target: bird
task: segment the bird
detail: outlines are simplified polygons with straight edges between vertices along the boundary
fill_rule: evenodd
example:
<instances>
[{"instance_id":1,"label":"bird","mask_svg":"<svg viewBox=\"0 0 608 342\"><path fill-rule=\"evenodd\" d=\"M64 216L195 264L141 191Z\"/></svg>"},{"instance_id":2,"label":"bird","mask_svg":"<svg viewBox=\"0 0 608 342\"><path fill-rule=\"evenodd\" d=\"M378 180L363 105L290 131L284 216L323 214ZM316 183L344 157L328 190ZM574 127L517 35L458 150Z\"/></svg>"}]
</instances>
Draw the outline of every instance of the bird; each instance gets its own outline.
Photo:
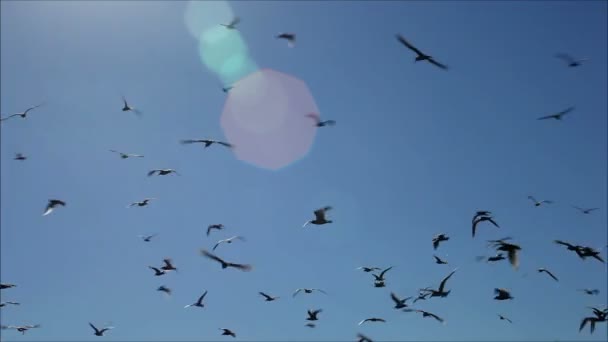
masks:
<instances>
[{"instance_id":1,"label":"bird","mask_svg":"<svg viewBox=\"0 0 608 342\"><path fill-rule=\"evenodd\" d=\"M422 310L417 309L413 311L417 312L422 313L422 317L429 317L433 318L438 321L442 323L445 321L440 317L432 313Z\"/></svg>"},{"instance_id":2,"label":"bird","mask_svg":"<svg viewBox=\"0 0 608 342\"><path fill-rule=\"evenodd\" d=\"M576 59L565 53L557 53L554 57L561 59L566 63L568 67L576 67L580 66L583 62L589 60L588 58L578 59Z\"/></svg>"},{"instance_id":3,"label":"bird","mask_svg":"<svg viewBox=\"0 0 608 342\"><path fill-rule=\"evenodd\" d=\"M387 321L381 318L377 318L373 317L371 318L367 318L359 322L358 325L361 325L367 322L381 322L385 323Z\"/></svg>"},{"instance_id":4,"label":"bird","mask_svg":"<svg viewBox=\"0 0 608 342\"><path fill-rule=\"evenodd\" d=\"M580 248L580 252L581 253L577 252L582 259L586 259L587 257L591 257L603 263L606 263L600 255L600 251L598 251L591 247L585 246L584 246Z\"/></svg>"},{"instance_id":5,"label":"bird","mask_svg":"<svg viewBox=\"0 0 608 342\"><path fill-rule=\"evenodd\" d=\"M45 216L49 214L58 206L66 206L66 204L64 201L55 199L50 199L49 198L48 203L42 216Z\"/></svg>"},{"instance_id":6,"label":"bird","mask_svg":"<svg viewBox=\"0 0 608 342\"><path fill-rule=\"evenodd\" d=\"M318 310L310 311L312 310L307 310L308 318L307 316L306 320L311 321L316 321L318 320L317 315L323 311L322 309L316 309Z\"/></svg>"},{"instance_id":7,"label":"bird","mask_svg":"<svg viewBox=\"0 0 608 342\"><path fill-rule=\"evenodd\" d=\"M428 292L430 293L430 297L447 297L451 291L452 290L445 291L445 286L447 282L450 278L456 271L458 269L454 269L451 273L442 280L437 290L430 288L426 288L421 290L421 291Z\"/></svg>"},{"instance_id":8,"label":"bird","mask_svg":"<svg viewBox=\"0 0 608 342\"><path fill-rule=\"evenodd\" d=\"M8 302L4 302L0 303L0 307L3 307L9 305L13 305L17 306L21 304L20 303L11 301L6 301Z\"/></svg>"},{"instance_id":9,"label":"bird","mask_svg":"<svg viewBox=\"0 0 608 342\"><path fill-rule=\"evenodd\" d=\"M157 288L157 291L164 292L169 295L171 295L172 291L171 289L163 285L162 285Z\"/></svg>"},{"instance_id":10,"label":"bird","mask_svg":"<svg viewBox=\"0 0 608 342\"><path fill-rule=\"evenodd\" d=\"M299 293L303 291L306 294L310 294L315 291L320 292L324 294L327 294L324 290L315 288L298 288L292 295L292 297L294 297Z\"/></svg>"},{"instance_id":11,"label":"bird","mask_svg":"<svg viewBox=\"0 0 608 342\"><path fill-rule=\"evenodd\" d=\"M505 289L501 288L495 288L493 292L497 295L493 298L496 300L504 300L513 299L515 298L511 296L510 292Z\"/></svg>"},{"instance_id":12,"label":"bird","mask_svg":"<svg viewBox=\"0 0 608 342\"><path fill-rule=\"evenodd\" d=\"M513 268L517 270L519 266L519 260L518 253L521 249L521 247L515 244L508 243L503 240L499 240L494 243L494 247L495 247L497 251L502 251L507 252L508 259Z\"/></svg>"},{"instance_id":13,"label":"bird","mask_svg":"<svg viewBox=\"0 0 608 342\"><path fill-rule=\"evenodd\" d=\"M252 266L248 264L239 264L235 263L227 262L213 254L203 249L200 251L201 255L221 263L222 269L226 269L226 268L230 267L238 269L242 271L250 271L252 268Z\"/></svg>"},{"instance_id":14,"label":"bird","mask_svg":"<svg viewBox=\"0 0 608 342\"><path fill-rule=\"evenodd\" d=\"M487 258L487 262L494 262L506 259L503 254L504 253L497 253L497 255L493 256Z\"/></svg>"},{"instance_id":15,"label":"bird","mask_svg":"<svg viewBox=\"0 0 608 342\"><path fill-rule=\"evenodd\" d=\"M287 40L287 42L288 46L292 48L295 46L296 36L294 33L280 33L274 37L277 39L283 39Z\"/></svg>"},{"instance_id":16,"label":"bird","mask_svg":"<svg viewBox=\"0 0 608 342\"><path fill-rule=\"evenodd\" d=\"M314 211L315 219L307 221L302 227L306 227L308 224L321 225L328 224L334 222L331 220L327 220L326 217L326 212L332 209L332 207L330 206L325 206L325 207L318 209Z\"/></svg>"},{"instance_id":17,"label":"bird","mask_svg":"<svg viewBox=\"0 0 608 342\"><path fill-rule=\"evenodd\" d=\"M13 326L8 326L4 325L0 326L0 328L4 330L7 329L14 329L22 333L23 336L29 329L40 328L40 324L35 324L37 325L33 325Z\"/></svg>"},{"instance_id":18,"label":"bird","mask_svg":"<svg viewBox=\"0 0 608 342\"><path fill-rule=\"evenodd\" d=\"M214 229L221 230L225 228L224 224L212 224L207 227L207 236L209 236L210 232Z\"/></svg>"},{"instance_id":19,"label":"bird","mask_svg":"<svg viewBox=\"0 0 608 342\"><path fill-rule=\"evenodd\" d=\"M360 333L358 333L357 335L358 341L356 342L374 342L370 338Z\"/></svg>"},{"instance_id":20,"label":"bird","mask_svg":"<svg viewBox=\"0 0 608 342\"><path fill-rule=\"evenodd\" d=\"M278 299L281 297L274 297L267 294L263 292L259 292L259 294L265 298L265 301L270 302Z\"/></svg>"},{"instance_id":21,"label":"bird","mask_svg":"<svg viewBox=\"0 0 608 342\"><path fill-rule=\"evenodd\" d=\"M314 328L317 326L313 323L309 322L310 323L305 324L305 326L310 328Z\"/></svg>"},{"instance_id":22,"label":"bird","mask_svg":"<svg viewBox=\"0 0 608 342\"><path fill-rule=\"evenodd\" d=\"M375 281L381 282L385 281L384 275L390 270L394 267L392 266L385 269L378 275L372 273L375 279Z\"/></svg>"},{"instance_id":23,"label":"bird","mask_svg":"<svg viewBox=\"0 0 608 342\"><path fill-rule=\"evenodd\" d=\"M391 292L390 295L391 298L395 303L394 309L401 309L407 307L407 303L406 305L407 300L412 299L412 297L408 297L403 299L399 298L394 292Z\"/></svg>"},{"instance_id":24,"label":"bird","mask_svg":"<svg viewBox=\"0 0 608 342\"><path fill-rule=\"evenodd\" d=\"M495 227L500 228L498 224L493 220L493 217L489 216L478 216L478 218L476 219L474 219L472 226L472 237L475 237L476 232L476 228L479 223L487 221L488 222L492 223Z\"/></svg>"},{"instance_id":25,"label":"bird","mask_svg":"<svg viewBox=\"0 0 608 342\"><path fill-rule=\"evenodd\" d=\"M574 110L575 108L576 107L572 106L568 108L555 114L548 115L541 117L540 117L536 120L544 120L549 119L562 120L562 117Z\"/></svg>"},{"instance_id":26,"label":"bird","mask_svg":"<svg viewBox=\"0 0 608 342\"><path fill-rule=\"evenodd\" d=\"M14 284L4 283L0 283L0 290L3 289L7 289L16 287L18 286Z\"/></svg>"},{"instance_id":27,"label":"bird","mask_svg":"<svg viewBox=\"0 0 608 342\"><path fill-rule=\"evenodd\" d=\"M374 287L378 288L382 288L386 286L384 281L376 281L378 280L374 281Z\"/></svg>"},{"instance_id":28,"label":"bird","mask_svg":"<svg viewBox=\"0 0 608 342\"><path fill-rule=\"evenodd\" d=\"M239 17L236 17L232 19L232 21L228 24L219 24L229 29L236 29L236 25L241 21Z\"/></svg>"},{"instance_id":29,"label":"bird","mask_svg":"<svg viewBox=\"0 0 608 342\"><path fill-rule=\"evenodd\" d=\"M27 159L28 158L21 153L16 153L14 159L15 160L17 160L22 161Z\"/></svg>"},{"instance_id":30,"label":"bird","mask_svg":"<svg viewBox=\"0 0 608 342\"><path fill-rule=\"evenodd\" d=\"M336 122L335 120L329 120L321 121L320 117L318 113L309 113L305 115L306 117L311 118L315 121L315 126L318 127L333 126L337 123Z\"/></svg>"},{"instance_id":31,"label":"bird","mask_svg":"<svg viewBox=\"0 0 608 342\"><path fill-rule=\"evenodd\" d=\"M155 198L147 198L141 201L133 202L126 207L128 208L133 206L137 206L141 207L146 206L148 205L150 201L157 199Z\"/></svg>"},{"instance_id":32,"label":"bird","mask_svg":"<svg viewBox=\"0 0 608 342\"><path fill-rule=\"evenodd\" d=\"M123 159L131 158L132 157L137 158L141 158L145 157L143 155L135 154L124 153L116 150L112 150L112 149L108 151L119 154L120 158Z\"/></svg>"},{"instance_id":33,"label":"bird","mask_svg":"<svg viewBox=\"0 0 608 342\"><path fill-rule=\"evenodd\" d=\"M246 240L242 237L240 236L234 236L229 238L220 240L216 243L212 250L214 250L222 243L231 243L235 240L239 240L244 241Z\"/></svg>"},{"instance_id":34,"label":"bird","mask_svg":"<svg viewBox=\"0 0 608 342\"><path fill-rule=\"evenodd\" d=\"M579 333L585 327L587 323L590 323L590 332L592 335L595 329L595 324L598 322L606 322L607 320L608 313L608 309L605 309L601 310L597 308L593 307L588 307L592 309L595 316L587 317L583 318L579 327Z\"/></svg>"},{"instance_id":35,"label":"bird","mask_svg":"<svg viewBox=\"0 0 608 342\"><path fill-rule=\"evenodd\" d=\"M355 269L364 270L362 271L369 273L367 272L371 272L377 270L381 270L381 268L376 267L372 267L360 266L362 267L358 267Z\"/></svg>"},{"instance_id":36,"label":"bird","mask_svg":"<svg viewBox=\"0 0 608 342\"><path fill-rule=\"evenodd\" d=\"M192 304L190 304L183 307L186 308L194 306L203 308L204 307L203 300L205 296L206 296L208 291L206 290L198 299L197 301Z\"/></svg>"},{"instance_id":37,"label":"bird","mask_svg":"<svg viewBox=\"0 0 608 342\"><path fill-rule=\"evenodd\" d=\"M498 314L499 319L501 320L505 320L509 322L510 323L512 323L512 321L508 318L500 314Z\"/></svg>"},{"instance_id":38,"label":"bird","mask_svg":"<svg viewBox=\"0 0 608 342\"><path fill-rule=\"evenodd\" d=\"M161 276L167 273L164 270L160 269L157 268L152 266L149 266L147 267L155 271L155 276Z\"/></svg>"},{"instance_id":39,"label":"bird","mask_svg":"<svg viewBox=\"0 0 608 342\"><path fill-rule=\"evenodd\" d=\"M163 259L163 261L164 265L161 268L161 270L168 271L177 271L177 268L172 264L172 260L168 258Z\"/></svg>"},{"instance_id":40,"label":"bird","mask_svg":"<svg viewBox=\"0 0 608 342\"><path fill-rule=\"evenodd\" d=\"M23 112L13 114L8 116L4 118L1 118L0 121L4 121L14 117L16 117L18 116L25 119L30 111L39 107L43 105L41 104L35 106L31 107L30 107Z\"/></svg>"},{"instance_id":41,"label":"bird","mask_svg":"<svg viewBox=\"0 0 608 342\"><path fill-rule=\"evenodd\" d=\"M548 270L544 268L539 268L537 271L537 272L542 273L544 272L545 273L555 280L555 281L559 281L557 277L554 276L556 275L554 275Z\"/></svg>"},{"instance_id":42,"label":"bird","mask_svg":"<svg viewBox=\"0 0 608 342\"><path fill-rule=\"evenodd\" d=\"M130 106L127 102L126 98L123 96L122 98L124 105L122 109L123 112L131 111L139 116L141 116L142 112L139 110L135 108Z\"/></svg>"},{"instance_id":43,"label":"bird","mask_svg":"<svg viewBox=\"0 0 608 342\"><path fill-rule=\"evenodd\" d=\"M450 238L446 234L442 233L440 233L433 237L432 241L434 250L435 250L439 247L440 243L444 241L448 241Z\"/></svg>"},{"instance_id":44,"label":"bird","mask_svg":"<svg viewBox=\"0 0 608 342\"><path fill-rule=\"evenodd\" d=\"M176 170L172 169L153 169L155 170L150 170L147 175L150 176L154 175L156 173L161 176L166 175L172 174L173 173L177 175L180 175Z\"/></svg>"},{"instance_id":45,"label":"bird","mask_svg":"<svg viewBox=\"0 0 608 342\"><path fill-rule=\"evenodd\" d=\"M398 41L409 49L416 53L417 55L414 61L416 62L421 61L425 61L425 60L434 65L442 69L447 70L448 68L447 66L438 62L431 56L425 54L418 49L406 40L402 35L396 33L396 37Z\"/></svg>"},{"instance_id":46,"label":"bird","mask_svg":"<svg viewBox=\"0 0 608 342\"><path fill-rule=\"evenodd\" d=\"M482 210L478 210L474 216L472 220L473 223L477 218L478 218L482 216L492 216L492 212L490 211Z\"/></svg>"},{"instance_id":47,"label":"bird","mask_svg":"<svg viewBox=\"0 0 608 342\"><path fill-rule=\"evenodd\" d=\"M236 338L236 334L229 329L225 328L221 328L218 330L222 330L224 332L220 335L225 336L233 336L231 337Z\"/></svg>"},{"instance_id":48,"label":"bird","mask_svg":"<svg viewBox=\"0 0 608 342\"><path fill-rule=\"evenodd\" d=\"M435 262L438 264L447 264L449 263L439 258L438 256L434 255L432 256L435 258Z\"/></svg>"},{"instance_id":49,"label":"bird","mask_svg":"<svg viewBox=\"0 0 608 342\"><path fill-rule=\"evenodd\" d=\"M95 327L92 323L89 322L89 326L93 329L94 329L94 335L99 336L103 336L106 331L113 329L113 327L104 327L103 329L99 329Z\"/></svg>"},{"instance_id":50,"label":"bird","mask_svg":"<svg viewBox=\"0 0 608 342\"><path fill-rule=\"evenodd\" d=\"M158 235L159 234L153 234L151 235L139 235L140 239L141 237L144 242L150 242L152 238Z\"/></svg>"},{"instance_id":51,"label":"bird","mask_svg":"<svg viewBox=\"0 0 608 342\"><path fill-rule=\"evenodd\" d=\"M586 293L584 294L591 295L598 295L600 291L597 289L579 289L577 290Z\"/></svg>"},{"instance_id":52,"label":"bird","mask_svg":"<svg viewBox=\"0 0 608 342\"><path fill-rule=\"evenodd\" d=\"M234 88L234 86L224 86L223 85L222 90L224 93L228 93L230 90Z\"/></svg>"},{"instance_id":53,"label":"bird","mask_svg":"<svg viewBox=\"0 0 608 342\"><path fill-rule=\"evenodd\" d=\"M206 148L212 145L213 144L218 144L230 148L235 147L231 144L226 142L216 140L206 139L186 139L184 140L180 140L181 145L182 144L189 144L200 143L204 144L204 148Z\"/></svg>"},{"instance_id":54,"label":"bird","mask_svg":"<svg viewBox=\"0 0 608 342\"><path fill-rule=\"evenodd\" d=\"M586 214L590 214L592 211L600 209L598 208L594 208L584 209L573 205L572 207L580 211L581 213Z\"/></svg>"},{"instance_id":55,"label":"bird","mask_svg":"<svg viewBox=\"0 0 608 342\"><path fill-rule=\"evenodd\" d=\"M418 297L413 300L413 303L415 303L419 300L426 300L427 298L431 293L429 292L420 291Z\"/></svg>"}]
</instances>

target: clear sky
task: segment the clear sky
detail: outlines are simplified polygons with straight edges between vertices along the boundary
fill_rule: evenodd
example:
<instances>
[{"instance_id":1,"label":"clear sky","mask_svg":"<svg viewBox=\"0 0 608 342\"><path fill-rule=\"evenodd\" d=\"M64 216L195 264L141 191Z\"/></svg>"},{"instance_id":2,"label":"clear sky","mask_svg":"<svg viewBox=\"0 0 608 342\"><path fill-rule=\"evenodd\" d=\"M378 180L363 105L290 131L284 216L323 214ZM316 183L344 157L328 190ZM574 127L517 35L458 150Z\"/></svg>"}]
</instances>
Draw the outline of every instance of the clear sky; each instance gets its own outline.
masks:
<instances>
[{"instance_id":1,"label":"clear sky","mask_svg":"<svg viewBox=\"0 0 608 342\"><path fill-rule=\"evenodd\" d=\"M185 2L1 2L1 116L44 102L24 120L17 117L1 123L1 280L19 287L2 291L2 301L20 301L22 306L2 308L2 325L42 324L22 337L17 331L2 330L2 340L56 341L229 340L217 328L231 328L240 340L349 341L361 332L376 340L606 340L606 323L598 325L594 335L578 332L579 321L590 312L585 306L607 304L606 266L594 260L584 261L551 241L557 238L602 249L607 243L607 1L472 2L234 2L229 6L242 20L238 27L252 67L269 68L305 81L323 117L337 120L337 126L318 129L309 153L285 168L271 171L240 160L224 147L181 146L179 139L210 137L225 139L219 119L226 100L221 77L202 62L198 40L188 30ZM389 292L412 297L420 287L435 286L456 266L458 270L448 283L450 297L418 302L416 306L445 318L446 324L394 309ZM493 254L485 240L511 236L522 248L519 272L505 264L476 263L475 256ZM252 273L226 269L198 254L199 248L212 248L216 240L242 234L248 240L218 247L217 254L229 260L254 264ZM423 62L413 63L414 55L395 40L397 32L450 68L447 72ZM477 209L492 210L501 229L483 224L474 240L470 233L471 217ZM301 228L314 209L332 204L330 226ZM364 265L390 267L386 288L374 288L372 276L354 268ZM155 278L148 265L160 266L164 257L172 258L180 272ZM440 231L452 236L436 253L451 264L434 264L431 238ZM570 68L553 56L560 51L590 60L580 68ZM194 20L216 25L230 21L230 12L200 14ZM317 329L305 328L306 309L323 308ZM571 106L577 108L561 122L535 120ZM493 300L494 287L510 288L515 299L506 303ZM68 205L42 218L48 198L64 199ZM282 31L297 33L296 47L291 49L273 36ZM144 113L141 119L121 111L123 95ZM116 326L105 337L95 337L87 322ZM175 168L182 176L146 177L148 169ZM299 287L323 288L328 294L290 296ZM159 198L147 207L125 209L126 204L147 197ZM226 230L205 237L205 227L213 222L226 224ZM122 160L108 149L144 154L144 158ZM207 289L206 307L183 309ZM535 208L526 196L555 200L554 204ZM387 322L357 326L357 322L371 316L386 318ZM560 278L559 284L535 270L546 266ZM154 290L162 283L175 291L169 299ZM258 290L282 297L277 302L263 302ZM601 208L590 215L581 214L570 205ZM600 288L600 296L586 296L575 289ZM160 233L148 244L137 235ZM25 162L12 160L18 151L29 157ZM499 312L514 320L512 325L498 319Z\"/></svg>"}]
</instances>

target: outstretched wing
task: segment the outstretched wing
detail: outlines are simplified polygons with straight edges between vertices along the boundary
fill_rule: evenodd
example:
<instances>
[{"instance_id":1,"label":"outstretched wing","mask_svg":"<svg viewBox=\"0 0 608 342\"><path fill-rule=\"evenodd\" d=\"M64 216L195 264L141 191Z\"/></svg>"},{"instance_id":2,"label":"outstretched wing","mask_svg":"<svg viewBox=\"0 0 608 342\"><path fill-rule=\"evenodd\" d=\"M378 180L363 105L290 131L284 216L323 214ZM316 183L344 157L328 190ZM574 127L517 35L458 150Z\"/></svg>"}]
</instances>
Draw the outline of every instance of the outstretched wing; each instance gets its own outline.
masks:
<instances>
[{"instance_id":1,"label":"outstretched wing","mask_svg":"<svg viewBox=\"0 0 608 342\"><path fill-rule=\"evenodd\" d=\"M409 49L413 51L417 54L420 55L424 55L423 53L410 43L400 34L396 34L396 37L398 41Z\"/></svg>"},{"instance_id":2,"label":"outstretched wing","mask_svg":"<svg viewBox=\"0 0 608 342\"><path fill-rule=\"evenodd\" d=\"M447 70L448 68L447 66L438 62L432 58L428 59L428 61L432 64L442 69Z\"/></svg>"},{"instance_id":3,"label":"outstretched wing","mask_svg":"<svg viewBox=\"0 0 608 342\"><path fill-rule=\"evenodd\" d=\"M206 257L221 263L224 264L225 262L225 261L213 254L203 249L201 250L200 251L201 255L205 256Z\"/></svg>"},{"instance_id":4,"label":"outstretched wing","mask_svg":"<svg viewBox=\"0 0 608 342\"><path fill-rule=\"evenodd\" d=\"M443 292L446 283L449 279L456 271L457 270L453 270L451 273L442 280L438 289L439 292Z\"/></svg>"}]
</instances>

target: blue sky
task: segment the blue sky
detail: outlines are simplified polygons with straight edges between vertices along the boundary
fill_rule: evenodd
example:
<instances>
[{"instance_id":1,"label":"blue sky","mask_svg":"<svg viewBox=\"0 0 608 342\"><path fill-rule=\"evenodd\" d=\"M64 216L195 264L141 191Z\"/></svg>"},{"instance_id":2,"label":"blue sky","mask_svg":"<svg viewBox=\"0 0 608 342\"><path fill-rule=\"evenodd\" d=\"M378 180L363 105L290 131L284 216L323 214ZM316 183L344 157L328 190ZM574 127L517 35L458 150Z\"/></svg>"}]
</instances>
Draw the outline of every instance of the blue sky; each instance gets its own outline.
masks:
<instances>
[{"instance_id":1,"label":"blue sky","mask_svg":"<svg viewBox=\"0 0 608 342\"><path fill-rule=\"evenodd\" d=\"M337 121L338 125L317 131L313 147L303 159L275 172L243 162L224 149L178 145L180 138L224 137L219 120L226 96L220 89L221 80L201 62L198 43L184 23L187 2L1 2L1 111L4 116L45 101L27 120L12 119L1 124L1 279L19 287L2 291L2 299L22 302L22 306L2 308L2 324L42 324L42 328L22 336L15 331L2 331L2 340L57 341L232 340L220 335L219 327L234 329L239 340L354 340L357 331L379 340L603 340L607 324L599 325L594 335L578 332L578 323L590 311L585 306L606 304L606 266L594 260L583 261L550 241L560 239L602 248L607 239L607 2L234 2L229 5L242 20L239 30L255 65L290 74L306 82L323 116ZM434 286L455 267L460 268L448 283L450 297L419 302L417 306L446 318L447 325L394 309L388 292L410 297L421 287ZM519 272L504 264L475 263L475 255L490 255L484 240L511 236L523 247ZM198 255L199 248L211 248L218 239L239 234L249 240L217 248L227 260L254 264L252 273L224 269ZM452 68L446 72L425 63L413 64L414 56L394 39L396 32ZM481 226L475 239L470 237L470 219L477 209L491 209L502 229ZM390 266L386 289L374 289L372 277L354 268L361 265ZM301 229L314 208L332 204L331 225ZM438 251L451 265L434 265L431 238L440 231L452 236ZM172 257L180 273L155 278L147 265L160 265L163 257ZM568 68L553 55L559 51L591 59L580 68ZM111 322L116 328L102 338L95 337L86 322ZM298 33L298 45L292 50L272 36L284 30ZM63 199L69 204L46 217L40 216L49 197ZM304 328L306 309L323 308L317 329ZM142 119L120 111L122 94L145 113ZM577 109L561 122L535 120L573 105ZM152 168L175 168L182 177L145 177ZM515 301L494 302L494 287L511 288ZM330 295L290 296L298 287L319 287ZM208 290L206 309L182 309L204 291ZM148 207L125 209L126 204L147 197L160 198ZM555 205L534 208L526 195L555 200ZM121 160L107 149L143 154L146 158ZM357 326L358 321L370 316L384 317L389 323ZM206 225L223 222L228 229L205 236ZM561 279L557 284L534 269L546 266ZM575 291L582 287L601 289L600 296L590 297ZM155 290L161 283L175 290L169 300ZM274 303L263 302L258 290L283 297ZM570 206L599 207L592 215L582 215ZM160 233L150 244L142 243L137 234ZM219 15L199 19L225 23L232 18ZM12 159L17 151L30 157L23 163ZM498 312L514 320L513 326L497 319Z\"/></svg>"}]
</instances>

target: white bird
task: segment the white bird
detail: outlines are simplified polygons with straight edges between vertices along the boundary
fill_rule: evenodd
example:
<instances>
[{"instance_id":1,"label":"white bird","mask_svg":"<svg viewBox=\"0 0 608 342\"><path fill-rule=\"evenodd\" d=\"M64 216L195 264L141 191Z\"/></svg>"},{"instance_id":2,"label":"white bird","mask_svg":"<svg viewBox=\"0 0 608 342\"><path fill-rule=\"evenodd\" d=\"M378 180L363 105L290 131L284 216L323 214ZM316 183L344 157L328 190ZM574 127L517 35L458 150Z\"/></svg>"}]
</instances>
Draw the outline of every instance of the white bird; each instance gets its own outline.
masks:
<instances>
[{"instance_id":1,"label":"white bird","mask_svg":"<svg viewBox=\"0 0 608 342\"><path fill-rule=\"evenodd\" d=\"M187 308L193 306L199 307L203 308L204 307L203 300L205 296L206 296L208 291L205 291L198 299L195 303L187 305L183 308Z\"/></svg>"},{"instance_id":2,"label":"white bird","mask_svg":"<svg viewBox=\"0 0 608 342\"><path fill-rule=\"evenodd\" d=\"M383 319L381 318L377 318L373 317L372 318L368 318L363 320L358 323L358 325L362 325L363 323L370 322L387 322Z\"/></svg>"},{"instance_id":3,"label":"white bird","mask_svg":"<svg viewBox=\"0 0 608 342\"><path fill-rule=\"evenodd\" d=\"M0 119L0 121L4 121L9 119L13 117L19 116L22 118L26 118L29 111L30 111L43 105L41 104L29 108L24 111L25 112L16 113Z\"/></svg>"},{"instance_id":4,"label":"white bird","mask_svg":"<svg viewBox=\"0 0 608 342\"><path fill-rule=\"evenodd\" d=\"M215 245L212 250L215 250L220 244L225 243L231 243L235 240L238 240L245 241L245 238L244 238L240 236L234 236L226 239L220 240L215 244Z\"/></svg>"},{"instance_id":5,"label":"white bird","mask_svg":"<svg viewBox=\"0 0 608 342\"><path fill-rule=\"evenodd\" d=\"M534 202L534 206L538 207L542 205L544 203L548 204L552 204L554 202L550 200L545 200L539 201L535 199L536 198L530 195L528 198L529 199Z\"/></svg>"},{"instance_id":6,"label":"white bird","mask_svg":"<svg viewBox=\"0 0 608 342\"><path fill-rule=\"evenodd\" d=\"M119 151L113 150L111 148L110 152L118 153L120 156L120 158L125 159L132 157L140 157L138 158L144 157L143 155L133 154L124 153Z\"/></svg>"},{"instance_id":7,"label":"white bird","mask_svg":"<svg viewBox=\"0 0 608 342\"><path fill-rule=\"evenodd\" d=\"M63 201L55 199L50 199L48 202L48 203L42 216L45 216L51 213L56 207L60 205L62 206L66 206L66 203Z\"/></svg>"}]
</instances>

